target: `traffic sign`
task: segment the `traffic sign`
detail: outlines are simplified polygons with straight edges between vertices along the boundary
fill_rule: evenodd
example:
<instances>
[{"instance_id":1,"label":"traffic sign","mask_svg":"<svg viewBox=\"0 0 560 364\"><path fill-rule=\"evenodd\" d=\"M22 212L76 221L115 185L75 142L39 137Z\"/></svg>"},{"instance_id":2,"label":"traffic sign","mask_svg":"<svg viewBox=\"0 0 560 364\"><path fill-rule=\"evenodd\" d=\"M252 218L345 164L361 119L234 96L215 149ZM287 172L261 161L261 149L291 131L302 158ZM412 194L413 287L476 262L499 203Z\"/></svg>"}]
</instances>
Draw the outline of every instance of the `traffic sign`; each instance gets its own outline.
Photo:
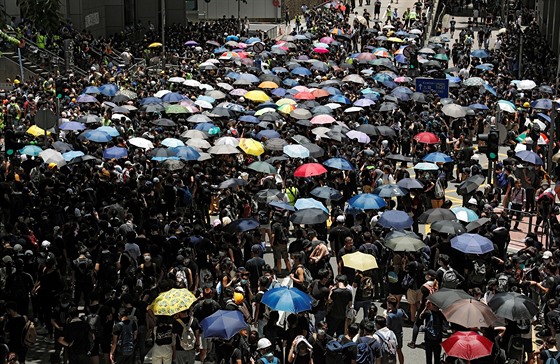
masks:
<instances>
[{"instance_id":1,"label":"traffic sign","mask_svg":"<svg viewBox=\"0 0 560 364\"><path fill-rule=\"evenodd\" d=\"M35 116L35 123L36 125L44 130L50 129L56 126L57 122L57 118L55 114L51 111L47 109L40 109L42 110L38 110Z\"/></svg>"},{"instance_id":2,"label":"traffic sign","mask_svg":"<svg viewBox=\"0 0 560 364\"><path fill-rule=\"evenodd\" d=\"M449 80L445 79L423 78L420 77L415 79L416 91L419 92L428 94L433 92L442 98L447 98L449 95Z\"/></svg>"},{"instance_id":3,"label":"traffic sign","mask_svg":"<svg viewBox=\"0 0 560 364\"><path fill-rule=\"evenodd\" d=\"M253 51L258 54L263 52L265 50L265 46L264 43L260 42L257 42L253 44Z\"/></svg>"},{"instance_id":4,"label":"traffic sign","mask_svg":"<svg viewBox=\"0 0 560 364\"><path fill-rule=\"evenodd\" d=\"M210 3L211 0L204 0L207 4Z\"/></svg>"},{"instance_id":5,"label":"traffic sign","mask_svg":"<svg viewBox=\"0 0 560 364\"><path fill-rule=\"evenodd\" d=\"M415 46L411 45L406 47L403 49L403 54L406 58L411 59L414 54L416 54L417 49L416 48Z\"/></svg>"}]
</instances>

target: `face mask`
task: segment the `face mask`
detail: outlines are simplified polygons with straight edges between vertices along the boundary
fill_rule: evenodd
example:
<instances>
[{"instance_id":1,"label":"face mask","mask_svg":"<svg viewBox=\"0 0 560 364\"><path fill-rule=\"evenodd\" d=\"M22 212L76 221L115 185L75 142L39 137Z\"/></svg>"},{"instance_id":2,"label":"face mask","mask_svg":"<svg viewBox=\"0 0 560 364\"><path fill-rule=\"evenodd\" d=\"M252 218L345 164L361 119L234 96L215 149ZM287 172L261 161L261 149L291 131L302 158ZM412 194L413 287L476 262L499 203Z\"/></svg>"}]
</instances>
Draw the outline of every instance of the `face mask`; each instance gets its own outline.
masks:
<instances>
[{"instance_id":1,"label":"face mask","mask_svg":"<svg viewBox=\"0 0 560 364\"><path fill-rule=\"evenodd\" d=\"M220 257L223 257L227 254L223 251L220 251L219 254Z\"/></svg>"},{"instance_id":2,"label":"face mask","mask_svg":"<svg viewBox=\"0 0 560 364\"><path fill-rule=\"evenodd\" d=\"M321 329L317 330L318 337L319 336L324 336L326 333L326 331L322 329Z\"/></svg>"}]
</instances>

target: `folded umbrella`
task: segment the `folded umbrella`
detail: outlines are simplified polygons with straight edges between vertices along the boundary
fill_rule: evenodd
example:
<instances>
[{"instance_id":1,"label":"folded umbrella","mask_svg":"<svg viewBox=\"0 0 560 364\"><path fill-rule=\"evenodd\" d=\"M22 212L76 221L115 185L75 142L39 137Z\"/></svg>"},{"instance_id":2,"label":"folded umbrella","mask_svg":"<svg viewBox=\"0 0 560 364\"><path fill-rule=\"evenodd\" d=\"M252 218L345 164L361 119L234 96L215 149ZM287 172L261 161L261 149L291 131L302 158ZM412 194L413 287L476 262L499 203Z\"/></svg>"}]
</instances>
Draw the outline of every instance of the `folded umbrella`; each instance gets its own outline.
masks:
<instances>
[{"instance_id":1,"label":"folded umbrella","mask_svg":"<svg viewBox=\"0 0 560 364\"><path fill-rule=\"evenodd\" d=\"M226 310L219 310L201 321L200 324L205 338L220 338L225 340L229 340L240 331L247 328L247 324L244 320L242 313L237 310L232 311Z\"/></svg>"}]
</instances>

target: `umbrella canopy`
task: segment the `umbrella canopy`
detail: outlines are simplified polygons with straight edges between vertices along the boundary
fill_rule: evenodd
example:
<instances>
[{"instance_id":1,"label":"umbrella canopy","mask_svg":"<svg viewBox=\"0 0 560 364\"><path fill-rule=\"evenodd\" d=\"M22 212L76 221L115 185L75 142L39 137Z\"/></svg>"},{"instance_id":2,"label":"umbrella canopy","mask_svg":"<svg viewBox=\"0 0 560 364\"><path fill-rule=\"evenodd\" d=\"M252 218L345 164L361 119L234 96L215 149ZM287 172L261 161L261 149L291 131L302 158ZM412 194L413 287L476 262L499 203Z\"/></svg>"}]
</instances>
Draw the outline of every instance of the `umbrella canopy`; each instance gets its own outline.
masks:
<instances>
[{"instance_id":1,"label":"umbrella canopy","mask_svg":"<svg viewBox=\"0 0 560 364\"><path fill-rule=\"evenodd\" d=\"M443 106L442 111L442 112L446 115L453 118L460 118L464 117L468 114L467 113L463 107L459 105L455 104L448 104Z\"/></svg>"},{"instance_id":2,"label":"umbrella canopy","mask_svg":"<svg viewBox=\"0 0 560 364\"><path fill-rule=\"evenodd\" d=\"M422 159L427 162L438 163L438 162L445 163L452 162L453 160L451 157L443 153L439 152L435 152L427 155Z\"/></svg>"},{"instance_id":3,"label":"umbrella canopy","mask_svg":"<svg viewBox=\"0 0 560 364\"><path fill-rule=\"evenodd\" d=\"M490 219L485 217L474 221L466 225L466 228L467 232L471 232L481 227L490 221Z\"/></svg>"},{"instance_id":4,"label":"umbrella canopy","mask_svg":"<svg viewBox=\"0 0 560 364\"><path fill-rule=\"evenodd\" d=\"M258 228L260 225L258 221L252 218L242 218L234 221L233 221L225 227L225 230L231 232L243 232L252 230Z\"/></svg>"},{"instance_id":5,"label":"umbrella canopy","mask_svg":"<svg viewBox=\"0 0 560 364\"><path fill-rule=\"evenodd\" d=\"M387 248L397 252L415 252L425 247L424 243L416 234L412 233L394 232L386 237L385 245Z\"/></svg>"},{"instance_id":6,"label":"umbrella canopy","mask_svg":"<svg viewBox=\"0 0 560 364\"><path fill-rule=\"evenodd\" d=\"M294 175L296 177L304 177L304 178L308 177L321 175L327 172L327 171L321 164L317 163L308 163L300 166L295 170Z\"/></svg>"},{"instance_id":7,"label":"umbrella canopy","mask_svg":"<svg viewBox=\"0 0 560 364\"><path fill-rule=\"evenodd\" d=\"M471 222L476 220L479 218L477 214L473 210L463 207L454 207L450 209L455 215L457 220L465 222Z\"/></svg>"},{"instance_id":8,"label":"umbrella canopy","mask_svg":"<svg viewBox=\"0 0 560 364\"><path fill-rule=\"evenodd\" d=\"M268 306L273 310L297 313L311 310L313 299L307 294L296 288L291 288L280 286L282 287L276 287L265 292L260 302Z\"/></svg>"},{"instance_id":9,"label":"umbrella canopy","mask_svg":"<svg viewBox=\"0 0 560 364\"><path fill-rule=\"evenodd\" d=\"M424 188L424 186L421 182L416 179L410 178L404 178L397 182L397 185L402 188L404 188L408 190L413 189L420 189Z\"/></svg>"},{"instance_id":10,"label":"umbrella canopy","mask_svg":"<svg viewBox=\"0 0 560 364\"><path fill-rule=\"evenodd\" d=\"M262 144L262 143L250 138L241 138L239 141L239 147L247 154L251 155L258 156L264 153L264 148Z\"/></svg>"},{"instance_id":11,"label":"umbrella canopy","mask_svg":"<svg viewBox=\"0 0 560 364\"><path fill-rule=\"evenodd\" d=\"M255 171L258 172L269 174L273 174L277 173L277 171L275 167L269 163L265 162L258 161L250 164L247 168Z\"/></svg>"},{"instance_id":12,"label":"umbrella canopy","mask_svg":"<svg viewBox=\"0 0 560 364\"><path fill-rule=\"evenodd\" d=\"M377 223L381 226L386 228L398 230L403 230L412 227L413 221L412 219L406 212L398 210L390 210L383 212Z\"/></svg>"},{"instance_id":13,"label":"umbrella canopy","mask_svg":"<svg viewBox=\"0 0 560 364\"><path fill-rule=\"evenodd\" d=\"M306 158L310 156L310 152L309 149L308 149L303 146L298 144L293 144L295 145L285 145L283 148L283 153L292 158Z\"/></svg>"},{"instance_id":14,"label":"umbrella canopy","mask_svg":"<svg viewBox=\"0 0 560 364\"><path fill-rule=\"evenodd\" d=\"M467 195L472 193L476 191L485 180L485 177L481 175L475 175L470 177L461 183L457 188L457 194L460 195Z\"/></svg>"},{"instance_id":15,"label":"umbrella canopy","mask_svg":"<svg viewBox=\"0 0 560 364\"><path fill-rule=\"evenodd\" d=\"M103 157L107 159L117 159L124 158L128 156L128 152L126 148L118 147L110 147L112 148L108 148L103 151Z\"/></svg>"},{"instance_id":16,"label":"umbrella canopy","mask_svg":"<svg viewBox=\"0 0 560 364\"><path fill-rule=\"evenodd\" d=\"M537 306L531 298L521 294L513 292L503 292L495 294L488 303L488 305L497 316L514 321L521 320L531 320L539 311Z\"/></svg>"},{"instance_id":17,"label":"umbrella canopy","mask_svg":"<svg viewBox=\"0 0 560 364\"><path fill-rule=\"evenodd\" d=\"M395 184L389 184L387 185L383 185L380 187L374 190L374 194L376 194L384 198L388 198L404 196L404 195L409 194L407 190Z\"/></svg>"},{"instance_id":18,"label":"umbrella canopy","mask_svg":"<svg viewBox=\"0 0 560 364\"><path fill-rule=\"evenodd\" d=\"M459 331L456 332L443 342L441 344L442 348L444 349L448 356L464 359L469 361L484 357L491 355L493 343L487 338L472 331Z\"/></svg>"},{"instance_id":19,"label":"umbrella canopy","mask_svg":"<svg viewBox=\"0 0 560 364\"><path fill-rule=\"evenodd\" d=\"M93 130L87 130L81 135L83 136L88 140L95 142L103 143L112 140L113 137L107 133L103 131Z\"/></svg>"},{"instance_id":20,"label":"umbrella canopy","mask_svg":"<svg viewBox=\"0 0 560 364\"><path fill-rule=\"evenodd\" d=\"M299 210L292 214L290 218L290 221L295 224L310 224L308 225L323 223L328 219L329 215L324 210L317 208L309 208L307 209Z\"/></svg>"},{"instance_id":21,"label":"umbrella canopy","mask_svg":"<svg viewBox=\"0 0 560 364\"><path fill-rule=\"evenodd\" d=\"M151 309L154 315L170 316L189 309L196 300L196 298L188 289L184 288L178 289L174 288L170 290L160 294L153 302L151 305Z\"/></svg>"},{"instance_id":22,"label":"umbrella canopy","mask_svg":"<svg viewBox=\"0 0 560 364\"><path fill-rule=\"evenodd\" d=\"M38 155L42 152L42 148L36 145L27 145L20 149L19 152L20 154L30 156L35 156L33 157L40 156Z\"/></svg>"},{"instance_id":23,"label":"umbrella canopy","mask_svg":"<svg viewBox=\"0 0 560 364\"><path fill-rule=\"evenodd\" d=\"M337 190L331 187L325 186L320 186L322 187L317 187L313 189L310 193L312 195L319 198L326 199L335 200L339 200L343 197L341 193Z\"/></svg>"},{"instance_id":24,"label":"umbrella canopy","mask_svg":"<svg viewBox=\"0 0 560 364\"><path fill-rule=\"evenodd\" d=\"M294 206L296 210L300 210L314 208L320 209L327 213L329 212L327 207L324 206L321 202L316 200L312 198L298 198L295 203Z\"/></svg>"},{"instance_id":25,"label":"umbrella canopy","mask_svg":"<svg viewBox=\"0 0 560 364\"><path fill-rule=\"evenodd\" d=\"M357 209L370 210L377 210L382 208L386 206L385 200L377 195L369 193L363 193L355 196L351 198L348 202L350 206Z\"/></svg>"},{"instance_id":26,"label":"umbrella canopy","mask_svg":"<svg viewBox=\"0 0 560 364\"><path fill-rule=\"evenodd\" d=\"M172 148L175 153L175 157L176 157L182 160L189 161L194 161L199 159L201 155L199 151L194 148L190 146L179 146L181 147Z\"/></svg>"},{"instance_id":27,"label":"umbrella canopy","mask_svg":"<svg viewBox=\"0 0 560 364\"><path fill-rule=\"evenodd\" d=\"M433 223L430 227L432 231L435 231L443 234L456 235L465 233L466 231L465 227L461 224L455 221L445 220L440 220Z\"/></svg>"},{"instance_id":28,"label":"umbrella canopy","mask_svg":"<svg viewBox=\"0 0 560 364\"><path fill-rule=\"evenodd\" d=\"M241 312L237 310L233 311L225 310L218 310L213 314L202 320L200 324L205 338L220 338L226 340L230 339L240 331L247 328L247 325Z\"/></svg>"},{"instance_id":29,"label":"umbrella canopy","mask_svg":"<svg viewBox=\"0 0 560 364\"><path fill-rule=\"evenodd\" d=\"M364 253L358 251L353 253L343 255L342 259L343 261L344 267L351 268L358 270L363 272L368 270L378 268L378 265L376 259L373 255Z\"/></svg>"},{"instance_id":30,"label":"umbrella canopy","mask_svg":"<svg viewBox=\"0 0 560 364\"><path fill-rule=\"evenodd\" d=\"M457 218L453 211L449 209L443 208L433 208L427 210L419 216L419 223L427 224L432 223L443 220L456 220Z\"/></svg>"},{"instance_id":31,"label":"umbrella canopy","mask_svg":"<svg viewBox=\"0 0 560 364\"><path fill-rule=\"evenodd\" d=\"M487 253L494 250L493 242L487 238L478 234L466 233L455 237L451 239L451 246L457 250L467 254L477 254L479 255Z\"/></svg>"},{"instance_id":32,"label":"umbrella canopy","mask_svg":"<svg viewBox=\"0 0 560 364\"><path fill-rule=\"evenodd\" d=\"M343 158L331 158L323 162L323 166L324 165L328 167L340 170L352 171L354 168L352 164L350 162Z\"/></svg>"},{"instance_id":33,"label":"umbrella canopy","mask_svg":"<svg viewBox=\"0 0 560 364\"><path fill-rule=\"evenodd\" d=\"M527 150L523 150L516 153L516 157L525 162L536 165L543 165L544 163L541 157L536 153L532 151Z\"/></svg>"},{"instance_id":34,"label":"umbrella canopy","mask_svg":"<svg viewBox=\"0 0 560 364\"><path fill-rule=\"evenodd\" d=\"M147 139L139 137L135 137L128 140L127 143L128 143L139 148L146 149L153 149L154 147L153 143Z\"/></svg>"},{"instance_id":35,"label":"umbrella canopy","mask_svg":"<svg viewBox=\"0 0 560 364\"><path fill-rule=\"evenodd\" d=\"M266 102L270 100L270 98L265 92L258 90L253 90L246 93L245 93L244 97L249 100L256 102Z\"/></svg>"},{"instance_id":36,"label":"umbrella canopy","mask_svg":"<svg viewBox=\"0 0 560 364\"><path fill-rule=\"evenodd\" d=\"M443 309L442 311L447 320L448 321L462 326L466 328L491 327L496 321L498 319L489 306L481 302L471 298L472 299L462 299L457 301Z\"/></svg>"},{"instance_id":37,"label":"umbrella canopy","mask_svg":"<svg viewBox=\"0 0 560 364\"><path fill-rule=\"evenodd\" d=\"M428 300L429 300L435 304L441 309L445 309L447 307L460 300L465 299L470 299L474 298L463 290L459 289L440 288L438 291L428 296Z\"/></svg>"},{"instance_id":38,"label":"umbrella canopy","mask_svg":"<svg viewBox=\"0 0 560 364\"><path fill-rule=\"evenodd\" d=\"M434 133L428 132L422 132L415 135L414 138L417 142L427 144L436 144L440 142L440 140Z\"/></svg>"},{"instance_id":39,"label":"umbrella canopy","mask_svg":"<svg viewBox=\"0 0 560 364\"><path fill-rule=\"evenodd\" d=\"M231 178L223 182L221 182L218 186L218 188L223 189L239 186L242 186L247 185L247 181L241 178Z\"/></svg>"}]
</instances>

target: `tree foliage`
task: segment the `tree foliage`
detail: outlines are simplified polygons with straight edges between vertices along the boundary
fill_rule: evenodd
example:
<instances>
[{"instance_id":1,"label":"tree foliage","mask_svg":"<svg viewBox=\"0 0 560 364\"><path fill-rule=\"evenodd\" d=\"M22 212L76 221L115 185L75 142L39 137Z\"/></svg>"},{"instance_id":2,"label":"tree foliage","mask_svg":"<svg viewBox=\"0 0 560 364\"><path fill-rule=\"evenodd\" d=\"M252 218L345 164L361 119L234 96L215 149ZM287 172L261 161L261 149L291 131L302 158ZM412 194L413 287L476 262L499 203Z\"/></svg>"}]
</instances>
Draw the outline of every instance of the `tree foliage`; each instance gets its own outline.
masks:
<instances>
[{"instance_id":1,"label":"tree foliage","mask_svg":"<svg viewBox=\"0 0 560 364\"><path fill-rule=\"evenodd\" d=\"M52 33L57 32L60 28L62 16L60 12L61 6L61 0L17 0L17 4L20 8L23 17L32 21L38 29L42 29L47 32Z\"/></svg>"}]
</instances>

